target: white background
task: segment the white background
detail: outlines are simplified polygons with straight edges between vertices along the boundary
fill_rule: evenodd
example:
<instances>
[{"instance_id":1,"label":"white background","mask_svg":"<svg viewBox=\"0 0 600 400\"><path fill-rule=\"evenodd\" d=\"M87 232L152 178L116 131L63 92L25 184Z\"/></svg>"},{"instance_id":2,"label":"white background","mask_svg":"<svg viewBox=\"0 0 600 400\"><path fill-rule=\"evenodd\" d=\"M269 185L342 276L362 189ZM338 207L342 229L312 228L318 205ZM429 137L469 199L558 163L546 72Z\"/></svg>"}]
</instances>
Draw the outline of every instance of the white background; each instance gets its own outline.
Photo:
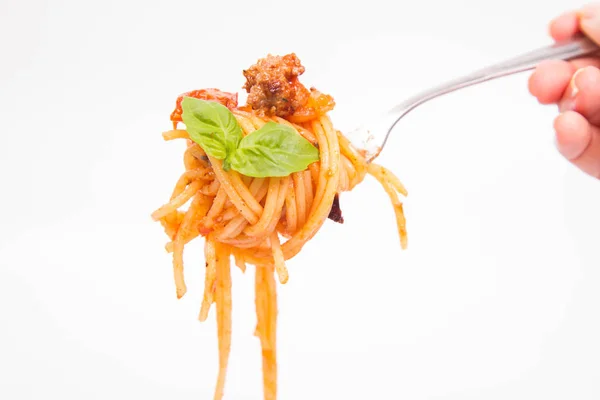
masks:
<instances>
[{"instance_id":1,"label":"white background","mask_svg":"<svg viewBox=\"0 0 600 400\"><path fill-rule=\"evenodd\" d=\"M332 116L338 128L349 131L369 113L380 111L423 89L490 63L550 43L546 25L552 17L576 5L571 1L367 1L360 3L307 0L301 2L253 1L0 1L0 218L0 399L210 399L217 372L216 327L213 318L201 325L196 319L202 293L203 265L201 241L189 246L186 255L188 295L176 301L169 256L163 248L167 238L149 214L167 199L182 168L182 143L164 143L161 137L178 93L207 86L238 92L243 84L242 70L264 55L296 52L307 69L302 81L334 96L338 105ZM346 224L328 223L299 256L288 262L290 282L280 289L279 358L281 399L597 399L600 395L600 252L600 183L581 174L561 159L554 147L552 125L555 107L541 107L527 92L527 73L451 94L417 109L399 124L379 162L396 172L408 188L409 251L401 252L387 195L371 178L341 200ZM234 269L234 335L226 399L262 399L259 341L254 337L253 269L245 275Z\"/></svg>"}]
</instances>

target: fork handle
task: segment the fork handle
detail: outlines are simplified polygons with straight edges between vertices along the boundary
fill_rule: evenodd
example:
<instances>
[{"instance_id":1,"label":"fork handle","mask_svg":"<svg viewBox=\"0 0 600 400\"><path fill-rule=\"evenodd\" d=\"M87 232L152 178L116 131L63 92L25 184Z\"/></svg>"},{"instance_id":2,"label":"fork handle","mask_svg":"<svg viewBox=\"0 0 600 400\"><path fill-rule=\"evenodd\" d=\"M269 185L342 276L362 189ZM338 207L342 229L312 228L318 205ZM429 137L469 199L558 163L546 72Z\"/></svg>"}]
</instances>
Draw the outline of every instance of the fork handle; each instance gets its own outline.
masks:
<instances>
[{"instance_id":1,"label":"fork handle","mask_svg":"<svg viewBox=\"0 0 600 400\"><path fill-rule=\"evenodd\" d=\"M418 106L437 97L467 87L494 79L533 69L542 61L553 60L570 60L594 54L600 52L600 47L585 36L580 35L574 38L548 46L537 49L505 61L494 64L461 77L444 83L419 94L394 107L386 113L385 118L390 123L388 132L384 140L383 145L387 140L390 132L399 119Z\"/></svg>"},{"instance_id":2,"label":"fork handle","mask_svg":"<svg viewBox=\"0 0 600 400\"><path fill-rule=\"evenodd\" d=\"M550 60L570 60L595 54L600 50L600 47L585 36L577 36L577 37L549 46L543 47L502 62L497 63L482 69L475 71L470 74L448 82L422 93L399 106L395 107L392 113L401 111L400 117L413 108L429 100L450 92L497 78L506 76L534 69L540 62ZM406 109L408 103L412 106Z\"/></svg>"},{"instance_id":3,"label":"fork handle","mask_svg":"<svg viewBox=\"0 0 600 400\"><path fill-rule=\"evenodd\" d=\"M549 46L537 49L500 63L490 66L479 71L474 74L482 74L492 78L521 72L533 69L542 61L551 60L570 60L593 54L599 51L600 47L585 36L578 36L578 37Z\"/></svg>"}]
</instances>

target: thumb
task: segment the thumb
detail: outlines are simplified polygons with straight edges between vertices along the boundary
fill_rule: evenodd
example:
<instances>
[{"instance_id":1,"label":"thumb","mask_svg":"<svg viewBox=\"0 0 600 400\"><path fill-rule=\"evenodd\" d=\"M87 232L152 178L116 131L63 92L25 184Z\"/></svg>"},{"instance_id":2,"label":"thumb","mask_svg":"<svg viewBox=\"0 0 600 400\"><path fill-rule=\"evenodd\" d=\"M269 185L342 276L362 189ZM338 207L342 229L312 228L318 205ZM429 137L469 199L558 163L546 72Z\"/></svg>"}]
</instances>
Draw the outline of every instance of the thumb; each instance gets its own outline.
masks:
<instances>
[{"instance_id":1,"label":"thumb","mask_svg":"<svg viewBox=\"0 0 600 400\"><path fill-rule=\"evenodd\" d=\"M600 44L600 3L594 3L583 7L579 12L580 26L582 32L591 39L598 44Z\"/></svg>"}]
</instances>

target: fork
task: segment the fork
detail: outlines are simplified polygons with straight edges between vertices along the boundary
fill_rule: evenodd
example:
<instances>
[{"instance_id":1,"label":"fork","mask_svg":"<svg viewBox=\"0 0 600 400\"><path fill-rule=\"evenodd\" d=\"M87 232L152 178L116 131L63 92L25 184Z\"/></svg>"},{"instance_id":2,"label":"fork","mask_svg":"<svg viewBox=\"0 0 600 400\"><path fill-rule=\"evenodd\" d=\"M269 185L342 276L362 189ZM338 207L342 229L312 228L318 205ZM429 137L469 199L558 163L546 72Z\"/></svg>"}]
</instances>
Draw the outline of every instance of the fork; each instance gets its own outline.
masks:
<instances>
[{"instance_id":1,"label":"fork","mask_svg":"<svg viewBox=\"0 0 600 400\"><path fill-rule=\"evenodd\" d=\"M510 59L473 72L457 79L452 80L422 92L397 105L382 115L368 123L350 132L346 135L352 144L363 151L368 162L373 161L380 153L385 146L392 131L398 122L412 110L428 101L448 93L494 79L534 69L540 62L548 60L571 60L591 55L599 51L600 47L584 36L578 37L552 45L540 48Z\"/></svg>"}]
</instances>

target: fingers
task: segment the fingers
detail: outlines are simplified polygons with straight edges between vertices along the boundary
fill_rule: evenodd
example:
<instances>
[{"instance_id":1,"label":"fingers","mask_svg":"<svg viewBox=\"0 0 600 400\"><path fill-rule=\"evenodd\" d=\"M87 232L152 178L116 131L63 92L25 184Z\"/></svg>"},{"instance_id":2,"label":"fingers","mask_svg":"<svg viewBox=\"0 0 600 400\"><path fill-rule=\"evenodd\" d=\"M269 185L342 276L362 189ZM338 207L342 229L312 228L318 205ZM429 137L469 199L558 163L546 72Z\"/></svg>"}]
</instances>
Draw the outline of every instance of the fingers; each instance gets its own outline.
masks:
<instances>
[{"instance_id":1,"label":"fingers","mask_svg":"<svg viewBox=\"0 0 600 400\"><path fill-rule=\"evenodd\" d=\"M543 104L551 104L558 103L564 95L573 74L579 69L588 66L600 67L600 58L596 57L576 60L569 63L562 61L550 61L541 63L530 77L529 82L529 91ZM600 43L600 2L587 5L578 11L567 12L553 20L550 25L550 33L555 40L560 41L568 39L581 30L593 40Z\"/></svg>"},{"instance_id":2,"label":"fingers","mask_svg":"<svg viewBox=\"0 0 600 400\"><path fill-rule=\"evenodd\" d=\"M600 44L600 2L589 4L583 7L578 11L573 11L563 14L552 21L549 28L550 34L556 41L562 41L574 36L577 32L581 31L594 41Z\"/></svg>"},{"instance_id":3,"label":"fingers","mask_svg":"<svg viewBox=\"0 0 600 400\"><path fill-rule=\"evenodd\" d=\"M600 179L600 58L587 58L571 62L553 61L540 64L529 80L529 90L543 104L558 103L561 113L555 120L555 126L557 146L562 155L587 174ZM565 13L550 23L550 34L557 41L563 41L575 35L580 31L600 45L600 2L583 7L580 11Z\"/></svg>"},{"instance_id":4,"label":"fingers","mask_svg":"<svg viewBox=\"0 0 600 400\"><path fill-rule=\"evenodd\" d=\"M558 149L566 158L583 171L595 177L600 179L600 129L597 125L600 125L600 70L593 65L577 70L567 87L564 96L558 107L564 112L555 120L556 137Z\"/></svg>"},{"instance_id":5,"label":"fingers","mask_svg":"<svg viewBox=\"0 0 600 400\"><path fill-rule=\"evenodd\" d=\"M582 68L589 66L593 66L597 68L600 68L600 58L596 57L591 58L589 57L587 58L583 58L574 60L570 62L573 67L574 72L575 71Z\"/></svg>"},{"instance_id":6,"label":"fingers","mask_svg":"<svg viewBox=\"0 0 600 400\"><path fill-rule=\"evenodd\" d=\"M539 65L529 79L529 90L533 96L537 98L540 103L545 104L550 104L557 103L562 97L574 73L574 67L566 61L553 60L544 62Z\"/></svg>"},{"instance_id":7,"label":"fingers","mask_svg":"<svg viewBox=\"0 0 600 400\"><path fill-rule=\"evenodd\" d=\"M584 7L577 13L578 15L579 23L581 31L585 33L586 35L597 43L600 43L600 3L593 3L595 4L590 4Z\"/></svg>"},{"instance_id":8,"label":"fingers","mask_svg":"<svg viewBox=\"0 0 600 400\"><path fill-rule=\"evenodd\" d=\"M529 79L529 90L531 94L537 98L540 103L545 104L553 104L557 103L561 100L574 73L579 69L589 66L600 68L600 58L586 58L573 61L569 63L568 62L556 60L543 62L539 65Z\"/></svg>"},{"instance_id":9,"label":"fingers","mask_svg":"<svg viewBox=\"0 0 600 400\"><path fill-rule=\"evenodd\" d=\"M600 69L590 66L577 70L567 87L565 94L559 105L561 111L567 111L571 110L577 112L587 119L593 125L600 125Z\"/></svg>"},{"instance_id":10,"label":"fingers","mask_svg":"<svg viewBox=\"0 0 600 400\"><path fill-rule=\"evenodd\" d=\"M575 35L579 30L579 22L578 13L574 11L564 14L553 20L550 25L550 33L554 40L558 41L562 41L567 39Z\"/></svg>"},{"instance_id":11,"label":"fingers","mask_svg":"<svg viewBox=\"0 0 600 400\"><path fill-rule=\"evenodd\" d=\"M554 126L556 133L557 146L562 155L569 160L580 169L593 177L600 178L600 129L590 124L582 115L572 111L566 111L558 116L555 121Z\"/></svg>"}]
</instances>

